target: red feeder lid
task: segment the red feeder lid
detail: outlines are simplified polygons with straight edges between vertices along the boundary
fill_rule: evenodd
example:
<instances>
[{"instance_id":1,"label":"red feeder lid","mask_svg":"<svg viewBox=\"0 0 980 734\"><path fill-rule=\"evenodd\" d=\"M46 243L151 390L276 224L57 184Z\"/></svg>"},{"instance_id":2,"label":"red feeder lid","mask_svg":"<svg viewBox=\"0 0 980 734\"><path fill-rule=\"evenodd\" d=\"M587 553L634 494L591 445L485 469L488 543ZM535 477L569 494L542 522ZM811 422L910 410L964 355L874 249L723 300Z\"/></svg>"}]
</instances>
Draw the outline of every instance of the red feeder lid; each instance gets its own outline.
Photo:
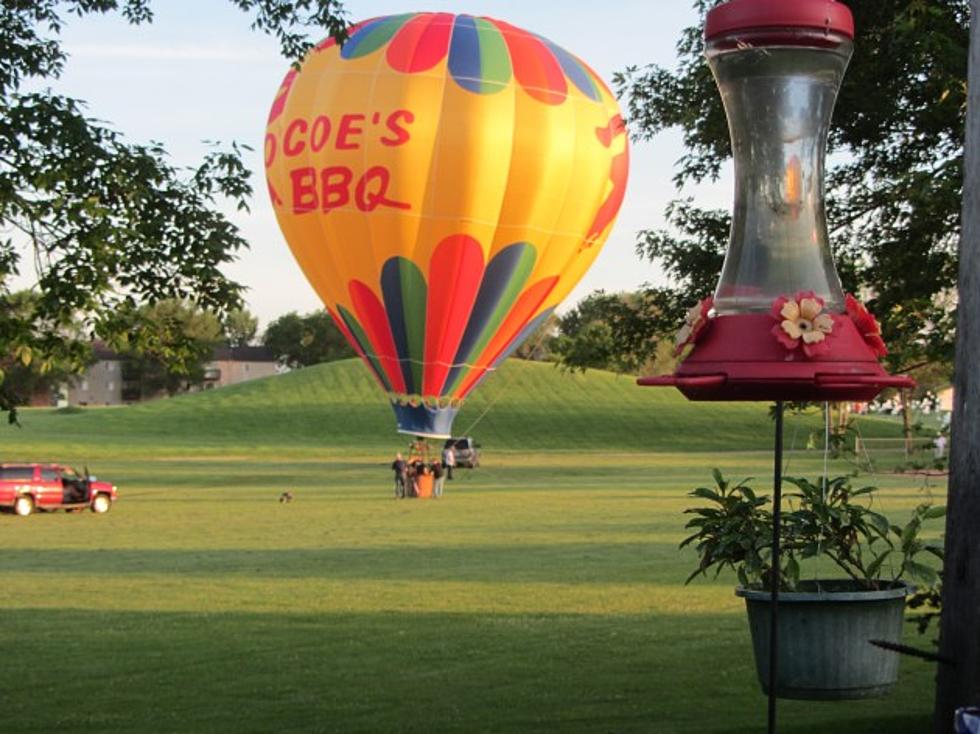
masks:
<instances>
[{"instance_id":1,"label":"red feeder lid","mask_svg":"<svg viewBox=\"0 0 980 734\"><path fill-rule=\"evenodd\" d=\"M729 32L778 27L785 28L809 28L832 31L854 38L854 23L852 13L846 5L835 0L730 0L708 11L705 28L705 38L710 39Z\"/></svg>"}]
</instances>

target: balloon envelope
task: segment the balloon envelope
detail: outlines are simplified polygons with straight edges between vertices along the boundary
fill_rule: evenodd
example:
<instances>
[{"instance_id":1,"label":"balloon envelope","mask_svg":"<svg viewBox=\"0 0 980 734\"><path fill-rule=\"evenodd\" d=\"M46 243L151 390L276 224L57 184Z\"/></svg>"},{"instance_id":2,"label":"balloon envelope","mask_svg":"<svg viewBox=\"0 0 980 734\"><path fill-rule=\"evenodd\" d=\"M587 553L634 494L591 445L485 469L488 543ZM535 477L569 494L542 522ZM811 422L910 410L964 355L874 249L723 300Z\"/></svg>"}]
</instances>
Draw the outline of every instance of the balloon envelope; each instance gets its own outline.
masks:
<instances>
[{"instance_id":1,"label":"balloon envelope","mask_svg":"<svg viewBox=\"0 0 980 734\"><path fill-rule=\"evenodd\" d=\"M460 402L543 322L587 270L607 237L624 196L628 169L628 139L615 99L597 75L579 59L545 39L495 19L443 13L412 13L373 19L352 27L342 49L331 38L312 50L299 69L287 72L269 113L264 150L269 190L280 226L300 266L339 327L390 398L402 433L447 437Z\"/></svg>"}]
</instances>

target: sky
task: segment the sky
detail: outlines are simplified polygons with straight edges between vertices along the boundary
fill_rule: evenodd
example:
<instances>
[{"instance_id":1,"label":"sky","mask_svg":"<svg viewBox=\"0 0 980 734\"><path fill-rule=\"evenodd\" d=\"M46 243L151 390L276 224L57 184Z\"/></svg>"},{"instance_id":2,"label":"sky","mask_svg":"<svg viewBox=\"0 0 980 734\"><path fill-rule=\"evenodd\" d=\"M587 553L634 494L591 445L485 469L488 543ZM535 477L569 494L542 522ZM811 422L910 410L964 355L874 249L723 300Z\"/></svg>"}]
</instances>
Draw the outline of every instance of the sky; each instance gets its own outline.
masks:
<instances>
[{"instance_id":1,"label":"sky","mask_svg":"<svg viewBox=\"0 0 980 734\"><path fill-rule=\"evenodd\" d=\"M133 28L117 15L69 18L60 36L71 57L61 78L50 85L57 91L87 101L89 114L122 131L131 142L162 142L177 165L194 165L208 149L205 141L242 142L255 148L245 161L253 173L254 196L250 214L227 211L251 245L225 273L247 286L246 303L263 325L289 311L310 312L321 304L295 263L280 232L265 191L261 151L267 112L288 65L274 39L249 28L250 18L226 0L154 0L154 23ZM345 5L352 20L401 12L428 10L493 16L546 37L584 59L611 85L612 75L630 65L656 63L673 69L681 30L696 20L689 0L616 0L604 4L588 0L430 0L421 6L402 0L348 0ZM630 181L618 220L607 243L592 268L565 301L564 310L594 290L620 291L665 281L655 265L640 260L634 252L637 231L662 225L664 207L677 194L671 179L683 149L679 132L672 130L632 147ZM702 205L730 207L732 185L727 175L717 182L683 194L695 194Z\"/></svg>"}]
</instances>

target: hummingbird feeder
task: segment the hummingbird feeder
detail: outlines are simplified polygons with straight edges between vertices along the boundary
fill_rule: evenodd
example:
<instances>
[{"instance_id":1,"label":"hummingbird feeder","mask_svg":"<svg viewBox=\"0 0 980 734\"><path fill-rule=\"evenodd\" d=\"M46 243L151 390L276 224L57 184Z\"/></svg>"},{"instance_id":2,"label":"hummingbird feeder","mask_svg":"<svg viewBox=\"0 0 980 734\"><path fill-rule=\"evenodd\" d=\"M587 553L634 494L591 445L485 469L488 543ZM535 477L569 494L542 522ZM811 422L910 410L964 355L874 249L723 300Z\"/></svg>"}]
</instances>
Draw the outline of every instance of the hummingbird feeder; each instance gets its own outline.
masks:
<instances>
[{"instance_id":1,"label":"hummingbird feeder","mask_svg":"<svg viewBox=\"0 0 980 734\"><path fill-rule=\"evenodd\" d=\"M721 400L868 401L885 388L903 388L915 385L907 376L889 376L877 361L887 353L876 321L854 297L844 295L829 245L824 199L824 164L828 129L837 94L853 50L854 20L848 7L834 0L730 0L708 12L705 30L706 56L725 105L734 159L735 191L730 239L722 274L713 297L692 308L678 336L678 351L690 350L673 375L640 378L641 386L675 386L690 400Z\"/></svg>"}]
</instances>

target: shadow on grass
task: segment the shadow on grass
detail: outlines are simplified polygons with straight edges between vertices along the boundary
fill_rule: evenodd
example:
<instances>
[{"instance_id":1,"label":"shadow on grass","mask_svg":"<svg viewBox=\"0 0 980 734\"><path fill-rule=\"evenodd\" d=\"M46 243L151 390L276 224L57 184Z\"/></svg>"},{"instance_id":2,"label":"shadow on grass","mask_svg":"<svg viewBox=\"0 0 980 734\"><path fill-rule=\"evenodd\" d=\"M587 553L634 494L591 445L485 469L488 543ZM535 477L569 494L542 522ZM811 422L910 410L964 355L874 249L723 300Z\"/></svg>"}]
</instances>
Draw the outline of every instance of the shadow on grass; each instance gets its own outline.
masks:
<instances>
[{"instance_id":1,"label":"shadow on grass","mask_svg":"<svg viewBox=\"0 0 980 734\"><path fill-rule=\"evenodd\" d=\"M695 633L689 620L681 616L523 615L352 613L323 615L259 614L177 614L7 608L4 612L4 664L0 670L0 690L4 691L4 731L143 732L173 731L306 732L515 732L538 731L572 732L743 733L764 730L766 702L755 683L750 654L735 630L744 623L722 615L702 618ZM927 665L906 665L899 690L888 699L834 704L787 702L780 709L781 734L921 733L927 720L931 683Z\"/></svg>"}]
</instances>

